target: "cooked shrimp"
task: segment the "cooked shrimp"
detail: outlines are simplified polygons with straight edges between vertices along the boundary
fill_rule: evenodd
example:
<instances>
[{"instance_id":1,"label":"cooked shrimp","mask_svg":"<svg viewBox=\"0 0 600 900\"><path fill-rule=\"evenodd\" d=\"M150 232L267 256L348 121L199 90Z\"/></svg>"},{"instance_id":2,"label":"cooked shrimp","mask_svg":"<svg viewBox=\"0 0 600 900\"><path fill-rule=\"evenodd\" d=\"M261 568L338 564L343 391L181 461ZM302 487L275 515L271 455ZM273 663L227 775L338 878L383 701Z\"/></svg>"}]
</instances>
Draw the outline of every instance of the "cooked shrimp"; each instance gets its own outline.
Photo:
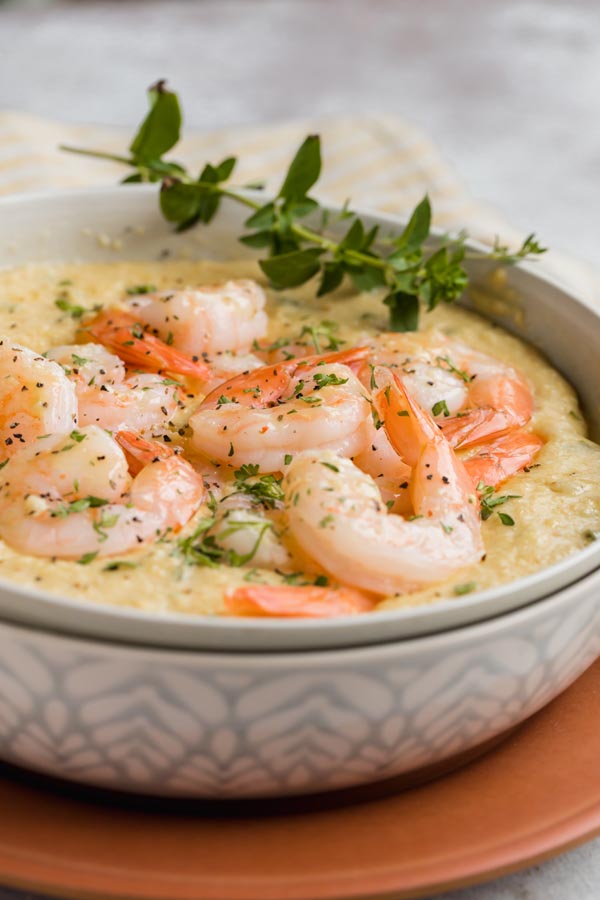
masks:
<instances>
[{"instance_id":1,"label":"cooked shrimp","mask_svg":"<svg viewBox=\"0 0 600 900\"><path fill-rule=\"evenodd\" d=\"M65 345L53 348L47 353L47 357L59 362L75 386L78 402L79 424L83 426L94 424L113 432L125 428L143 431L160 429L171 423L181 403L178 399L177 384L170 380L154 374L136 374L126 377L125 368L121 359L98 344L89 343L82 345Z\"/></svg>"},{"instance_id":2,"label":"cooked shrimp","mask_svg":"<svg viewBox=\"0 0 600 900\"><path fill-rule=\"evenodd\" d=\"M458 412L467 402L469 377L447 362L449 351L449 341L444 335L436 333L432 336L426 336L419 334L382 333L376 340L371 342L367 365L363 367L360 376L366 388L372 388L372 365L386 366L398 372L407 391L421 407L434 415L433 411L440 403L451 415Z\"/></svg>"},{"instance_id":3,"label":"cooked shrimp","mask_svg":"<svg viewBox=\"0 0 600 900\"><path fill-rule=\"evenodd\" d=\"M174 347L188 355L216 354L225 351L247 351L255 341L266 335L268 321L264 309L266 298L263 290L255 281L245 280L231 280L221 284L206 285L193 290L166 291L138 296L128 301L127 306L136 319L149 327L151 333L165 341L171 341Z\"/></svg>"},{"instance_id":4,"label":"cooked shrimp","mask_svg":"<svg viewBox=\"0 0 600 900\"><path fill-rule=\"evenodd\" d=\"M114 352L126 363L152 371L166 371L206 381L211 377L210 367L199 359L198 355L189 356L152 334L147 333L138 319L130 313L117 309L102 311L93 319L82 326L82 333L87 337L91 336L97 341Z\"/></svg>"},{"instance_id":5,"label":"cooked shrimp","mask_svg":"<svg viewBox=\"0 0 600 900\"><path fill-rule=\"evenodd\" d=\"M256 584L238 587L226 593L225 602L227 611L233 615L244 616L299 617L322 618L360 613L372 610L375 601L358 591L343 587L336 589L313 586L260 585Z\"/></svg>"},{"instance_id":6,"label":"cooked shrimp","mask_svg":"<svg viewBox=\"0 0 600 900\"><path fill-rule=\"evenodd\" d=\"M235 354L230 352L223 352L211 357L205 357L205 362L210 366L211 372L210 380L203 384L202 389L208 395L237 375L247 374L265 365L264 361L254 354L250 353Z\"/></svg>"},{"instance_id":7,"label":"cooked shrimp","mask_svg":"<svg viewBox=\"0 0 600 900\"><path fill-rule=\"evenodd\" d=\"M353 587L383 595L406 592L447 578L461 568L482 559L483 551L478 505L469 476L435 423L408 395L398 377L386 369L375 369L378 386L374 399L391 443L413 469L410 489L414 512L412 520L388 513L375 482L352 463L329 452L310 451L295 456L283 478L290 531L302 548L328 572L341 582Z\"/></svg>"},{"instance_id":8,"label":"cooked shrimp","mask_svg":"<svg viewBox=\"0 0 600 900\"><path fill-rule=\"evenodd\" d=\"M383 334L371 346L370 362L397 369L407 390L423 408L432 413L453 447L466 447L524 425L530 420L533 410L533 396L525 379L517 370L486 354L476 351L464 344L436 332L430 334L401 335ZM371 373L364 368L361 377L365 385Z\"/></svg>"},{"instance_id":9,"label":"cooked shrimp","mask_svg":"<svg viewBox=\"0 0 600 900\"><path fill-rule=\"evenodd\" d=\"M463 460L465 467L475 486L482 484L495 487L533 463L534 459L544 443L542 439L534 434L516 430L497 438L489 443L477 445L475 454Z\"/></svg>"},{"instance_id":10,"label":"cooked shrimp","mask_svg":"<svg viewBox=\"0 0 600 900\"><path fill-rule=\"evenodd\" d=\"M83 344L60 345L52 348L45 353L46 358L50 359L60 364L65 372L75 384L93 385L97 386L121 383L125 378L125 367L123 361L116 355L109 352L103 345L96 343L86 343Z\"/></svg>"},{"instance_id":11,"label":"cooked shrimp","mask_svg":"<svg viewBox=\"0 0 600 900\"><path fill-rule=\"evenodd\" d=\"M262 472L282 471L290 455L302 450L317 447L331 449L342 455L351 456L363 449L366 434L365 425L370 415L370 406L362 387L349 366L358 364L364 357L364 347L351 351L293 360L262 368L229 380L207 396L190 421L193 432L192 442L195 448L209 458L231 465L250 463L258 464Z\"/></svg>"},{"instance_id":12,"label":"cooked shrimp","mask_svg":"<svg viewBox=\"0 0 600 900\"><path fill-rule=\"evenodd\" d=\"M158 432L172 425L181 403L178 399L177 386L159 376L152 374L138 374L128 378L121 384L99 388L85 388L78 392L79 402L79 420L82 425L95 424L113 432L128 428L142 432L151 431Z\"/></svg>"},{"instance_id":13,"label":"cooked shrimp","mask_svg":"<svg viewBox=\"0 0 600 900\"><path fill-rule=\"evenodd\" d=\"M409 488L412 475L412 468L404 462L392 445L383 427L378 428L369 421L365 426L368 435L363 450L352 457L353 462L364 472L370 475L375 481L385 503L389 510L398 513L410 513L411 505Z\"/></svg>"},{"instance_id":14,"label":"cooked shrimp","mask_svg":"<svg viewBox=\"0 0 600 900\"><path fill-rule=\"evenodd\" d=\"M206 534L214 536L219 546L236 554L239 559L255 567L270 569L286 569L290 567L292 560L290 553L280 540L280 536L275 522L253 506L249 498L230 495L219 503L214 526Z\"/></svg>"},{"instance_id":15,"label":"cooked shrimp","mask_svg":"<svg viewBox=\"0 0 600 900\"><path fill-rule=\"evenodd\" d=\"M48 433L67 434L77 425L77 402L74 388L61 366L32 351L5 338L0 341L0 458L9 457L40 436Z\"/></svg>"},{"instance_id":16,"label":"cooked shrimp","mask_svg":"<svg viewBox=\"0 0 600 900\"><path fill-rule=\"evenodd\" d=\"M493 358L454 343L454 351L459 361L457 366L467 371L469 378L467 402L457 415L442 419L439 423L453 447L471 446L494 436L498 436L525 425L530 421L534 407L532 392L523 375L513 368Z\"/></svg>"},{"instance_id":17,"label":"cooked shrimp","mask_svg":"<svg viewBox=\"0 0 600 900\"><path fill-rule=\"evenodd\" d=\"M44 437L12 458L3 470L0 492L0 537L21 553L78 560L91 555L107 556L124 553L156 539L167 528L178 528L188 520L202 502L204 491L202 480L187 462L162 444L144 439L132 432L121 432L118 443L101 428L90 426L78 432L75 438L56 435ZM132 480L126 456L119 443L135 458L139 472Z\"/></svg>"}]
</instances>

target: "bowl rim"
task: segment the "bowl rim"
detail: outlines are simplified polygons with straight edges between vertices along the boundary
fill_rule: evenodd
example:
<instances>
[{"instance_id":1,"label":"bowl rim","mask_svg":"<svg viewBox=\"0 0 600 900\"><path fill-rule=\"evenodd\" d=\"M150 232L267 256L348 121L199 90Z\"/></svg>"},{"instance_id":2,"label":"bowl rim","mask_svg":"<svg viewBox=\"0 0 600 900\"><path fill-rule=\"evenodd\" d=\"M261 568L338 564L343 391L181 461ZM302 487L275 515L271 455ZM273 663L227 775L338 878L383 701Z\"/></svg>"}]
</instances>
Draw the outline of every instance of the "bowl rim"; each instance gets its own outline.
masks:
<instances>
[{"instance_id":1,"label":"bowl rim","mask_svg":"<svg viewBox=\"0 0 600 900\"><path fill-rule=\"evenodd\" d=\"M391 623L396 624L413 619L415 614L433 620L447 612L465 612L479 608L482 612L492 599L505 599L516 593L535 592L535 597L512 605L509 611L488 614L491 619L531 605L567 588L600 569L600 540L576 551L555 563L530 574L498 586L426 604L379 611L358 616L341 616L329 619L280 619L198 615L182 612L158 612L65 596L0 577L0 590L45 603L63 612L63 620L82 614L89 623L98 625L103 621L143 625L160 630L165 627L197 633L192 640L181 642L141 639L140 646L195 648L208 652L216 652L209 641L202 641L202 634L208 631L232 635L242 632L248 636L259 633L267 635L268 653L295 652L292 648L283 650L277 635L295 634L301 626L303 633L323 636L341 630L348 633L347 639L327 641L320 638L318 646L342 648L362 644L385 643L385 638L358 638L352 634L368 621L379 630ZM46 190L0 197L0 208L27 206L60 200L67 204L91 198L123 198L127 195L154 197L158 188L155 184L116 185ZM519 269L566 295L570 303L590 311L600 320L600 310L589 299L579 296L554 275L538 269L535 262L517 264ZM356 213L396 229L406 223L406 217L355 206ZM574 573L559 587L545 594L543 585L561 573L579 567L580 571ZM431 629L423 628L417 634L397 635L393 640L414 640L435 633L433 621ZM442 628L441 633L464 627L473 627L488 618L484 614L471 624L464 622ZM484 243L469 238L465 245L476 250L490 250ZM60 625L58 631L73 635L82 634L80 627ZM267 203L270 194L248 189L245 193ZM431 236L439 238L447 232L439 228L431 228ZM318 652L309 645L297 647L301 652ZM325 200L322 205L334 210L340 207ZM14 268L10 263L0 265L0 269ZM131 636L122 640L127 645Z\"/></svg>"},{"instance_id":2,"label":"bowl rim","mask_svg":"<svg viewBox=\"0 0 600 900\"><path fill-rule=\"evenodd\" d=\"M282 665L303 665L305 661L335 667L353 660L360 661L372 654L377 654L378 660L393 658L401 654L414 656L422 652L449 649L453 652L460 646L491 636L498 640L508 630L536 619L539 615L550 613L565 604L575 609L574 601L583 590L589 595L596 588L595 603L600 605L600 567L570 584L525 605L473 623L469 623L441 631L400 639L327 648L276 650L268 653L258 650L240 651L184 648L115 640L68 633L41 626L10 622L0 616L0 633L7 630L24 638L28 636L49 639L73 650L75 645L89 649L102 648L102 653L120 656L133 654L141 658L148 655L164 661L166 655L172 655L177 665L191 662L215 669L214 665L266 668L276 668Z\"/></svg>"},{"instance_id":3,"label":"bowl rim","mask_svg":"<svg viewBox=\"0 0 600 900\"><path fill-rule=\"evenodd\" d=\"M330 619L295 619L199 615L171 612L154 612L133 607L123 607L100 602L63 596L25 585L0 577L0 591L7 590L24 598L32 598L42 601L67 613L84 613L88 620L102 620L108 618L122 623L145 624L159 628L168 626L200 632L204 629L223 631L233 634L246 633L267 633L273 640L268 653L317 652L314 648L301 646L284 649L277 645L277 635L297 632L299 623L305 633L322 635L339 629L352 631L360 623L365 624L364 616L369 616L372 623L383 628L389 623L396 624L404 620L410 621L416 611L428 617L445 611L466 610L484 605L488 600L507 597L515 591L543 584L562 568L560 561L554 565L497 587L423 605L403 607L358 615L337 616ZM468 621L441 629L422 630L417 634L407 634L390 639L365 639L348 635L347 642L332 641L330 648L341 649L366 644L407 641L449 632L469 626ZM579 576L548 593L542 593L504 612L492 613L472 622L471 627L530 606L552 597L600 571L599 564ZM193 638L183 643L165 640L137 640L136 645L178 649L182 651L196 649L201 652L216 652L207 645ZM71 629L56 625L56 633L76 637L85 635L76 628ZM129 645L132 637L114 638L102 638L99 634L96 639ZM571 556L586 553L585 559L596 555L588 551L597 549L591 546ZM10 621L3 612L0 622L16 625L21 624L18 620ZM242 653L253 651L237 650Z\"/></svg>"}]
</instances>

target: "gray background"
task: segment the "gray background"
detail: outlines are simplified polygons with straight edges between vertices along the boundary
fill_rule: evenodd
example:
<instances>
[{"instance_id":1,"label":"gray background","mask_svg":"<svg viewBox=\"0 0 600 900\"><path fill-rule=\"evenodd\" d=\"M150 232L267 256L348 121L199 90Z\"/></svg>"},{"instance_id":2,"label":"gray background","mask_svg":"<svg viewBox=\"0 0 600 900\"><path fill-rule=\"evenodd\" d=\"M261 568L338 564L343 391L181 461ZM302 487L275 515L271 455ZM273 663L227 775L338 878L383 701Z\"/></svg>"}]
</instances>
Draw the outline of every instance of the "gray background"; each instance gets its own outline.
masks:
<instances>
[{"instance_id":1,"label":"gray background","mask_svg":"<svg viewBox=\"0 0 600 900\"><path fill-rule=\"evenodd\" d=\"M187 0L44 3L0 2L0 106L69 120L130 126L139 121L143 89L158 77L167 77L184 97L188 127L202 128L359 111L395 112L417 123L430 134L475 194L497 206L519 229L536 231L546 244L594 262L598 259L600 194L600 2L589 0L341 0ZM443 900L596 900L600 895L600 842L596 841L546 864L481 887L445 894ZM24 896L0 889L0 900Z\"/></svg>"}]
</instances>

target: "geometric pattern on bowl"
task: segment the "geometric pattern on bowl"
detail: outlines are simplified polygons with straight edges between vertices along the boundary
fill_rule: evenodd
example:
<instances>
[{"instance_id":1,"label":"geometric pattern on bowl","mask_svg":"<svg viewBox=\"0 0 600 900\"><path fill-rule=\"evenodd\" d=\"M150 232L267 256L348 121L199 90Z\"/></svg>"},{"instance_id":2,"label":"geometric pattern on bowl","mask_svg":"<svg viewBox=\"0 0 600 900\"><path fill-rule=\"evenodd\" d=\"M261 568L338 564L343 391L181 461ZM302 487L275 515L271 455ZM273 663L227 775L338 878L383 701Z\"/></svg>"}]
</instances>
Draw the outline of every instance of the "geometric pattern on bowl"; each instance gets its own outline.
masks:
<instances>
[{"instance_id":1,"label":"geometric pattern on bowl","mask_svg":"<svg viewBox=\"0 0 600 900\"><path fill-rule=\"evenodd\" d=\"M175 796L232 797L283 795L345 788L386 778L440 761L482 743L525 719L564 689L600 654L600 576L596 573L556 596L499 619L428 638L326 653L238 655L191 653L96 643L0 624L0 759L52 775L118 790Z\"/></svg>"}]
</instances>

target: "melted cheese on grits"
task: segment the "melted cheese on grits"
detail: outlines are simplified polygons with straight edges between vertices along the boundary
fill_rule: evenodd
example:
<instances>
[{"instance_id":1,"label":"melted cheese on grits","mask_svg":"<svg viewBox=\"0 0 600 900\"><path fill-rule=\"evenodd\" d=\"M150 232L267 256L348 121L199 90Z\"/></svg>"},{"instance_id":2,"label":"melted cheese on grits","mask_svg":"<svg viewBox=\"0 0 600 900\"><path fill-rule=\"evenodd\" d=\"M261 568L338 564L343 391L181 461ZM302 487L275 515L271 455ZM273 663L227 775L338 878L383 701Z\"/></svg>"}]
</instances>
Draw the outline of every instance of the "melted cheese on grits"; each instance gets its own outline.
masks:
<instances>
[{"instance_id":1,"label":"melted cheese on grits","mask_svg":"<svg viewBox=\"0 0 600 900\"><path fill-rule=\"evenodd\" d=\"M422 317L422 330L440 330L521 369L533 387L536 411L530 427L546 441L533 467L504 483L500 493L519 495L501 508L514 519L514 526L506 527L495 514L482 524L486 553L484 560L432 588L382 600L379 609L434 602L441 597L455 597L463 584L478 589L489 588L544 568L585 546L600 530L600 447L586 438L586 428L573 391L563 378L532 348L477 315L454 306L443 306ZM221 566L213 568L184 564L175 538L144 547L123 557L134 566L107 570L108 558L99 558L86 565L71 561L23 556L0 541L0 577L58 594L99 602L151 610L217 615L223 611L223 589L246 583L250 572L252 579L275 584L282 579L272 571ZM108 306L122 299L128 286L150 283L163 290L187 287L238 277L261 278L257 267L251 263L160 262L65 265L37 265L0 271L0 333L41 353L54 345L73 342L78 322L57 308L54 301L67 287L71 302L90 309L98 304ZM341 289L334 295L316 299L310 285L268 297L269 340L297 336L303 328L328 320L337 322L336 336L351 345L386 328L386 309L375 294L357 294ZM192 533L194 520L183 533Z\"/></svg>"}]
</instances>

